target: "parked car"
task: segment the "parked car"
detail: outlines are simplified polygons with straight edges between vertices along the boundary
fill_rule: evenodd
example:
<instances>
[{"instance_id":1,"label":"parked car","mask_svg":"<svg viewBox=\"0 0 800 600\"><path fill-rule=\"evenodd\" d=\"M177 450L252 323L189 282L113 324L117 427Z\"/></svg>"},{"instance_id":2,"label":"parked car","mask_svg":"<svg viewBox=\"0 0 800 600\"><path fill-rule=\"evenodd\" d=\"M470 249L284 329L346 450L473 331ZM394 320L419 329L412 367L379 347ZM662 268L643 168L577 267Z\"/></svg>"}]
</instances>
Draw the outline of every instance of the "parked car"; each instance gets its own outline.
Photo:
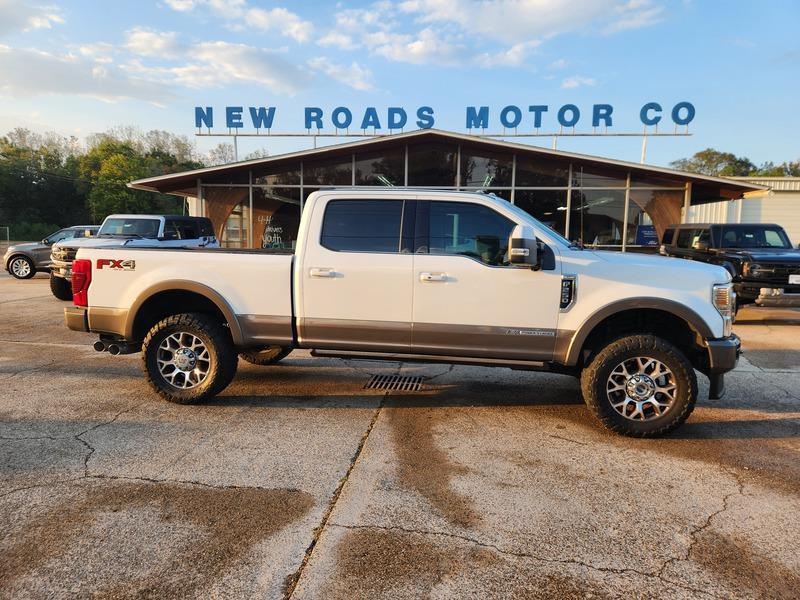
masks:
<instances>
[{"instance_id":1,"label":"parked car","mask_svg":"<svg viewBox=\"0 0 800 600\"><path fill-rule=\"evenodd\" d=\"M775 224L754 224L685 224L672 226L666 229L662 239L661 254L722 266L727 269L732 277L738 307L749 304L761 306L781 306L800 307L800 250L794 248L783 228Z\"/></svg>"},{"instance_id":2,"label":"parked car","mask_svg":"<svg viewBox=\"0 0 800 600\"><path fill-rule=\"evenodd\" d=\"M63 300L72 300L71 277L71 265L78 248L99 246L159 247L166 248L197 247L219 247L219 243L214 234L212 223L208 218L200 217L148 215L120 215L109 215L103 222L96 236L90 240L75 240L67 239L53 245L51 255L50 287L54 297Z\"/></svg>"},{"instance_id":3,"label":"parked car","mask_svg":"<svg viewBox=\"0 0 800 600\"><path fill-rule=\"evenodd\" d=\"M61 229L50 235L39 242L23 243L9 246L4 256L3 261L4 269L17 279L27 279L33 277L36 272L45 272L50 269L51 261L51 246L55 243L67 240L88 238L96 235L99 227L95 225L81 225Z\"/></svg>"},{"instance_id":4,"label":"parked car","mask_svg":"<svg viewBox=\"0 0 800 600\"><path fill-rule=\"evenodd\" d=\"M565 239L517 207L493 195L437 191L346 189L313 192L305 203L296 250L278 251L82 247L73 265L74 306L64 309L68 328L100 334L95 349L116 354L142 352L145 375L152 388L169 402L191 403L220 393L235 376L238 355L257 364L274 364L294 348L312 349L312 356L477 365L548 371L580 377L584 400L601 423L613 431L637 437L659 436L681 425L693 409L698 393L695 368L710 377L710 398L722 397L725 373L737 365L740 340L731 332L733 296L729 273L721 267L645 255L585 250Z\"/></svg>"}]
</instances>

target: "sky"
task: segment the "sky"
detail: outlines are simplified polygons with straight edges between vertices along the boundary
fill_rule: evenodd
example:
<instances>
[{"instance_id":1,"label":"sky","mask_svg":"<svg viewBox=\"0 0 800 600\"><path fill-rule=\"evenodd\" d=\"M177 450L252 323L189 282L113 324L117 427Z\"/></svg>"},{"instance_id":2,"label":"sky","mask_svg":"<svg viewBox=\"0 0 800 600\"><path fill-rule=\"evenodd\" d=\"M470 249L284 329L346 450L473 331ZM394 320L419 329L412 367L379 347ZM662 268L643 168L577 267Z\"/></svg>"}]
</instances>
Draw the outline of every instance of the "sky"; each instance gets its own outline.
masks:
<instances>
[{"instance_id":1,"label":"sky","mask_svg":"<svg viewBox=\"0 0 800 600\"><path fill-rule=\"evenodd\" d=\"M498 113L508 105L521 107L523 119L518 131L534 129L529 105L548 105L540 132L558 130L556 114L564 104L575 104L582 113L575 132L590 132L594 104L613 105L612 133L642 132L639 111L648 102L658 102L664 109L659 131L673 131L669 113L675 104L688 100L697 110L688 130L693 136L650 138L646 162L662 166L709 146L751 158L755 163L800 159L800 0L452 0L399 0L329 2L237 0L124 0L53 2L46 0L0 0L0 136L16 126L82 137L120 125L195 136L195 106L213 106L216 131L225 131L225 106L243 106L245 131L252 132L247 107L275 107L273 132L304 132L304 107L322 108L324 131L332 133L331 112L341 106L351 109L356 130L367 107L375 107L384 127L389 107L401 107L410 115L406 130L416 128L416 111L425 105L433 109L436 128L464 132L466 106L490 107L490 132L502 131ZM559 149L639 162L642 140L622 137L560 138ZM274 154L311 147L311 138L250 138L239 141L240 157L259 148ZM193 138L202 153L226 138ZM550 137L517 140L550 147Z\"/></svg>"}]
</instances>

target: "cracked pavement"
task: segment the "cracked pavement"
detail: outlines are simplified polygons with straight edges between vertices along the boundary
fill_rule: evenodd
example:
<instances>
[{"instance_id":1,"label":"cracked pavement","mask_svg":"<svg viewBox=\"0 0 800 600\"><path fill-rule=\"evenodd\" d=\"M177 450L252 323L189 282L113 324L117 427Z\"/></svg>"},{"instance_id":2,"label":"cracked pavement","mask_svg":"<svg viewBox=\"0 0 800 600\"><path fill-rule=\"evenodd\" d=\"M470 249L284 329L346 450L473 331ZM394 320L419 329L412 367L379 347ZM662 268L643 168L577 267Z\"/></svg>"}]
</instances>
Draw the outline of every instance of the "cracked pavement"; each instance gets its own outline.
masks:
<instances>
[{"instance_id":1,"label":"cracked pavement","mask_svg":"<svg viewBox=\"0 0 800 600\"><path fill-rule=\"evenodd\" d=\"M800 586L800 359L796 333L800 312L743 310L736 328L748 350L737 371L727 377L728 394L722 401L708 401L702 376L700 403L687 424L668 438L646 441L616 437L598 429L581 403L577 382L566 377L495 369L311 359L306 352L294 352L281 366L264 368L242 363L235 381L218 399L196 406L170 405L149 392L140 373L138 356L114 357L91 350L91 336L68 331L62 324L62 303L50 297L46 276L20 282L1 275L0 288L0 597L130 596L316 598L521 597L794 598ZM425 376L423 392L384 392L362 389L373 373Z\"/></svg>"}]
</instances>

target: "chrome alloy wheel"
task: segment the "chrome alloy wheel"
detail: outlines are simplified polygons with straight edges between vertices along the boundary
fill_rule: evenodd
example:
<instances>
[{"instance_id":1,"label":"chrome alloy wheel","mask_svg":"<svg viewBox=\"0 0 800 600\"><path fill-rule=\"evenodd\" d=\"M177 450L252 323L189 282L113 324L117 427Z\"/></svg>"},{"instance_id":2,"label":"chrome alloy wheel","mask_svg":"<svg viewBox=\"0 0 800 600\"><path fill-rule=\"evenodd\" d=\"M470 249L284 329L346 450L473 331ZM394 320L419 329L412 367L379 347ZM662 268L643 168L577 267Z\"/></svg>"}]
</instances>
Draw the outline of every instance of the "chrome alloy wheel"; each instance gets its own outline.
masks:
<instances>
[{"instance_id":1,"label":"chrome alloy wheel","mask_svg":"<svg viewBox=\"0 0 800 600\"><path fill-rule=\"evenodd\" d=\"M29 261L22 257L17 257L11 261L10 267L12 272L16 277L21 278L25 278L29 276L31 272L31 267Z\"/></svg>"},{"instance_id":2,"label":"chrome alloy wheel","mask_svg":"<svg viewBox=\"0 0 800 600\"><path fill-rule=\"evenodd\" d=\"M159 371L164 379L173 386L180 389L189 389L200 385L206 378L210 369L210 357L209 352L204 343L199 337L187 332L178 332L170 335L163 340L159 346L156 359Z\"/></svg>"},{"instance_id":3,"label":"chrome alloy wheel","mask_svg":"<svg viewBox=\"0 0 800 600\"><path fill-rule=\"evenodd\" d=\"M608 399L614 409L625 418L636 421L647 421L660 417L670 409L674 402L677 390L676 377L665 364L656 359L648 357L634 357L625 360L614 368L608 378L606 388Z\"/></svg>"}]
</instances>

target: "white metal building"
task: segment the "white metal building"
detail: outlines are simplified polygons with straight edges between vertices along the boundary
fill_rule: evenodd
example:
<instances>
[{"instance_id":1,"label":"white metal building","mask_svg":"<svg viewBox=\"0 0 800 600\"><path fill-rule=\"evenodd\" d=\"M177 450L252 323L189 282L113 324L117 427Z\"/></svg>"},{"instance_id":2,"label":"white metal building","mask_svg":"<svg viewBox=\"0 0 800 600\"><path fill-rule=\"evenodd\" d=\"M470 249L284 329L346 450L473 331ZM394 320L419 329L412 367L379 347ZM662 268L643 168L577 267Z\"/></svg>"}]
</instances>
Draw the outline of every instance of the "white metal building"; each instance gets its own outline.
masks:
<instances>
[{"instance_id":1,"label":"white metal building","mask_svg":"<svg viewBox=\"0 0 800 600\"><path fill-rule=\"evenodd\" d=\"M800 245L800 177L736 177L731 179L769 187L770 190L747 192L742 199L716 202L691 206L685 220L688 223L776 223L785 229L794 246Z\"/></svg>"}]
</instances>

